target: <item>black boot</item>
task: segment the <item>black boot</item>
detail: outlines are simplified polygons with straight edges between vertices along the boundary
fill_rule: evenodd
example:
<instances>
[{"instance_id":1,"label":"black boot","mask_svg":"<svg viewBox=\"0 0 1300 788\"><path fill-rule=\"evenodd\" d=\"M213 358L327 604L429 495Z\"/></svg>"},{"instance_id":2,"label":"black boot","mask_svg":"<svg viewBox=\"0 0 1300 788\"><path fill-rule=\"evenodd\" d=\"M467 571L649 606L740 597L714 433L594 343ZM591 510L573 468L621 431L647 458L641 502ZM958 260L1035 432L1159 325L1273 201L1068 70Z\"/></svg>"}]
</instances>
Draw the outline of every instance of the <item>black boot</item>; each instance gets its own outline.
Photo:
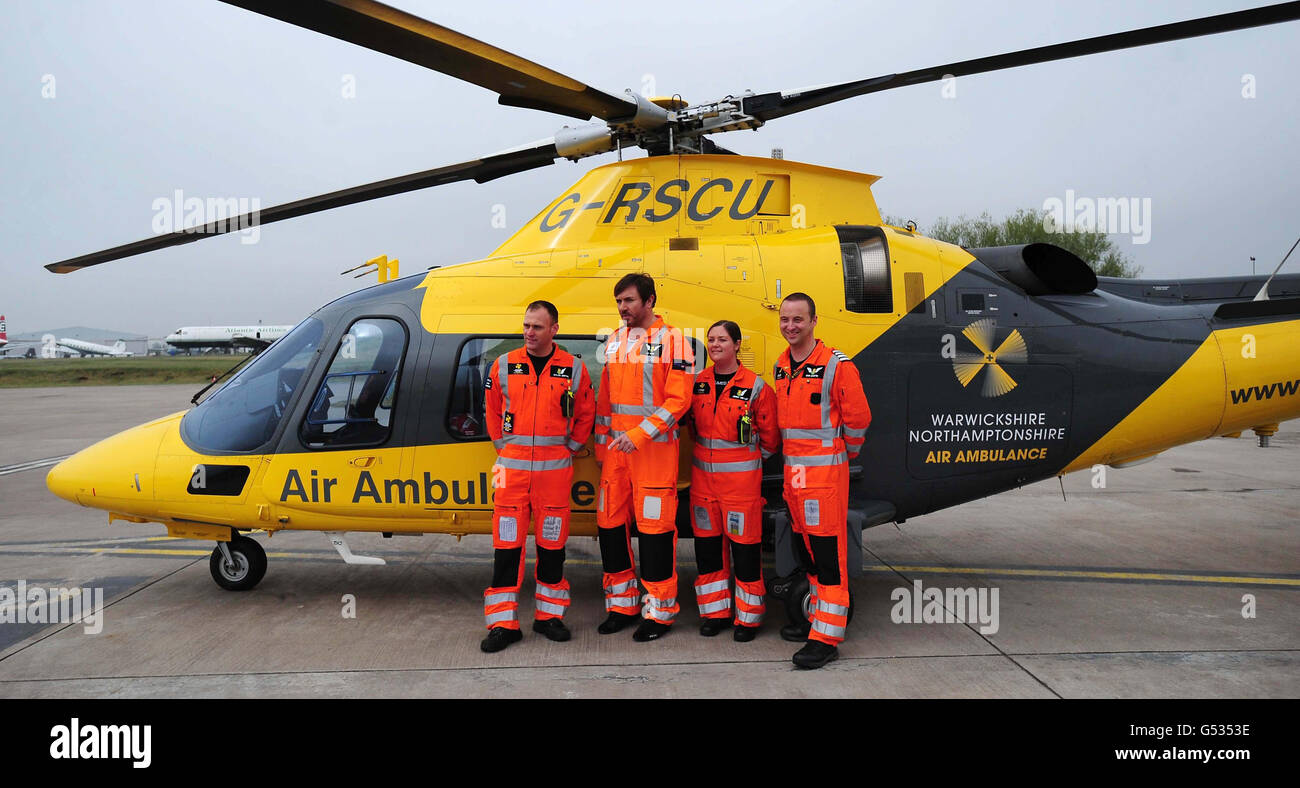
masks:
<instances>
[{"instance_id":1,"label":"black boot","mask_svg":"<svg viewBox=\"0 0 1300 788\"><path fill-rule=\"evenodd\" d=\"M735 642L751 642L755 637L759 630L758 626L737 625L733 631L733 638Z\"/></svg>"},{"instance_id":2,"label":"black boot","mask_svg":"<svg viewBox=\"0 0 1300 788\"><path fill-rule=\"evenodd\" d=\"M606 620L597 627L600 634L612 634L620 631L640 619L640 616L615 612L610 612Z\"/></svg>"},{"instance_id":3,"label":"black boot","mask_svg":"<svg viewBox=\"0 0 1300 788\"><path fill-rule=\"evenodd\" d=\"M561 619L551 618L553 619L539 620L534 621L532 628L534 632L542 634L549 639L556 642L564 642L570 640L571 636L570 632Z\"/></svg>"},{"instance_id":4,"label":"black boot","mask_svg":"<svg viewBox=\"0 0 1300 788\"><path fill-rule=\"evenodd\" d=\"M701 635L707 637L712 637L731 626L731 618L705 618L701 623L699 630Z\"/></svg>"},{"instance_id":5,"label":"black boot","mask_svg":"<svg viewBox=\"0 0 1300 788\"><path fill-rule=\"evenodd\" d=\"M797 667L808 669L817 669L838 658L838 649L834 646L815 640L809 640L805 646L793 655L792 660Z\"/></svg>"},{"instance_id":6,"label":"black boot","mask_svg":"<svg viewBox=\"0 0 1300 788\"><path fill-rule=\"evenodd\" d=\"M480 642L481 650L486 653L495 653L522 639L522 633L518 630L498 626L491 629L487 637Z\"/></svg>"},{"instance_id":7,"label":"black boot","mask_svg":"<svg viewBox=\"0 0 1300 788\"><path fill-rule=\"evenodd\" d=\"M644 619L632 637L636 642L646 642L658 639L670 630L670 626L651 619Z\"/></svg>"}]
</instances>

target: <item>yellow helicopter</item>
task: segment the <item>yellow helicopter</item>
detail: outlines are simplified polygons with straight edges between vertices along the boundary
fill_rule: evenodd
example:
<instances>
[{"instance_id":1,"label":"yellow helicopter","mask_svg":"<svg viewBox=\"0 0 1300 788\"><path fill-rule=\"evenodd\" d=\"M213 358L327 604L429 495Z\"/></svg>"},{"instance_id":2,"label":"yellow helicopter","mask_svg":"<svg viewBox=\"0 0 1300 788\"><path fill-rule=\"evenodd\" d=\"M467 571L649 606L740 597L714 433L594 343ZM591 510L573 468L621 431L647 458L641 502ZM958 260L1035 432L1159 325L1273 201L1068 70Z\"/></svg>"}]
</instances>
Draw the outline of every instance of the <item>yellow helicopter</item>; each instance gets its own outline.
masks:
<instances>
[{"instance_id":1,"label":"yellow helicopter","mask_svg":"<svg viewBox=\"0 0 1300 788\"><path fill-rule=\"evenodd\" d=\"M498 93L499 103L596 122L562 128L552 138L489 156L289 203L195 231L177 231L46 266L59 274L233 230L456 181L482 182L554 163L639 147L651 155L592 169L485 259L399 278L394 261L376 258L381 283L324 305L194 407L110 437L61 462L46 477L50 491L77 504L109 511L109 521L160 522L171 536L214 541L211 575L224 589L250 590L266 573L266 552L246 531L325 531L348 563L383 563L350 551L344 532L490 534L491 469L496 457L484 424L483 381L495 358L521 344L518 322L525 303L546 298L562 308L560 345L582 357L594 382L600 380L601 344L612 331L612 286L628 271L650 272L658 283L660 313L696 341L719 316L737 321L743 328L742 361L761 373L784 349L775 312L784 294L807 291L819 304L819 336L857 363L875 417L851 481L851 534L1084 468L1134 463L1180 444L1253 429L1264 440L1300 408L1300 276L1246 277L1160 282L1099 280L1086 262L1048 243L968 250L884 222L871 191L875 176L783 160L740 157L712 143L710 134L746 129L842 100L908 85L1300 19L1300 3L1287 3L806 90L745 94L693 105L679 99L610 94L428 21L370 0L307 3L233 0L232 4L454 76ZM598 471L589 445L578 458L571 494L574 535L594 535ZM781 501L779 456L766 477L768 501ZM768 528L782 531L782 514L774 510ZM683 506L678 528L691 533Z\"/></svg>"}]
</instances>

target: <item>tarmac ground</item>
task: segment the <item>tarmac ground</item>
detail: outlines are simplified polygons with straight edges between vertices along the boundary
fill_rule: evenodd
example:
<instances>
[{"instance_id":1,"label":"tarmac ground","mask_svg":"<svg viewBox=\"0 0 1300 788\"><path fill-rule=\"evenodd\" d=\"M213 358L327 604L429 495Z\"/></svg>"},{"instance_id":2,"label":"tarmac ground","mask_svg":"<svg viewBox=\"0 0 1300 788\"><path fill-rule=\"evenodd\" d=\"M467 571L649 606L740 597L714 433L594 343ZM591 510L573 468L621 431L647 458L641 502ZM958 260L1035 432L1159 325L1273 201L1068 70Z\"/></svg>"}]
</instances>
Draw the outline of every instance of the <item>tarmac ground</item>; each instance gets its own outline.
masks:
<instances>
[{"instance_id":1,"label":"tarmac ground","mask_svg":"<svg viewBox=\"0 0 1300 788\"><path fill-rule=\"evenodd\" d=\"M1106 470L1106 485L1096 489L1088 471L1045 482L864 533L864 576L853 581L855 615L839 660L819 671L796 671L789 660L797 645L780 640L781 606L770 601L764 629L752 643L700 636L690 586L696 572L689 539L678 550L682 613L670 634L655 643L634 643L629 632L600 636L595 627L604 618L597 544L586 537L569 541L567 571L575 599L565 620L575 636L565 644L531 633L531 580L520 595L524 640L497 654L482 654L482 592L491 573L492 543L484 537L348 535L353 552L386 558L387 566L345 565L321 533L283 532L268 541L269 569L260 586L246 593L223 592L208 575L212 543L170 539L160 524L108 524L105 512L75 506L48 493L43 477L53 461L130 426L188 407L195 385L0 389L0 587L102 588L102 631L90 634L84 624L0 623L0 698L73 697L1300 697L1300 421L1286 422L1265 450L1249 435L1180 446L1137 468ZM986 605L965 623L896 621L917 589L963 590ZM354 598L355 617L345 617L345 594Z\"/></svg>"}]
</instances>

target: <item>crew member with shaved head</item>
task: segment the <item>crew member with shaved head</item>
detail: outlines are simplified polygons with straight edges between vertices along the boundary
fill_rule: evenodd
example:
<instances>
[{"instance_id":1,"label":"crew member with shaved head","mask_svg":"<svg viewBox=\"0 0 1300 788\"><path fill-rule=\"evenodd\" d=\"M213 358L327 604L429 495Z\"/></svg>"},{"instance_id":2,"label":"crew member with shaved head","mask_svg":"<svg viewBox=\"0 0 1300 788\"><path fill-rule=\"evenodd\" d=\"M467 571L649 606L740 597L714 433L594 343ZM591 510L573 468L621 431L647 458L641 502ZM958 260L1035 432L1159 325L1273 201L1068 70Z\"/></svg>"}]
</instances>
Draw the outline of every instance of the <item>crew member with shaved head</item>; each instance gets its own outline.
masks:
<instances>
[{"instance_id":1,"label":"crew member with shaved head","mask_svg":"<svg viewBox=\"0 0 1300 788\"><path fill-rule=\"evenodd\" d=\"M517 602L524 575L524 548L531 520L535 522L536 560L535 571L536 591L533 630L554 641L568 641L571 636L562 619L570 601L570 585L562 574L569 527L573 458L592 433L595 405L591 380L581 359L558 347L554 340L559 328L557 308L548 301L535 301L526 308L523 324L524 346L498 357L485 382L485 408L488 431L499 454L494 470L493 542L495 554L492 584L483 595L488 635L480 645L484 652L497 652L522 639Z\"/></svg>"},{"instance_id":2,"label":"crew member with shaved head","mask_svg":"<svg viewBox=\"0 0 1300 788\"><path fill-rule=\"evenodd\" d=\"M679 610L677 598L676 547L677 482L679 461L678 424L689 409L694 375L694 356L680 331L671 328L653 311L658 302L654 281L648 274L634 273L623 277L614 287L615 302L624 325L607 340L596 418L596 459L603 464L597 505L598 534L604 572L602 577L608 617L597 629L602 635L618 632L644 615L633 637L640 642L654 640L667 633ZM630 526L634 520L640 535L641 578L647 592L642 606L630 541Z\"/></svg>"},{"instance_id":3,"label":"crew member with shaved head","mask_svg":"<svg viewBox=\"0 0 1300 788\"><path fill-rule=\"evenodd\" d=\"M774 366L772 386L777 396L777 419L783 441L784 465L784 496L789 508L796 556L807 574L813 603L810 626L789 625L781 630L783 639L806 644L792 656L796 667L818 669L838 657L838 646L845 638L849 605L847 562L847 514L849 483L848 460L861 452L871 415L857 368L847 356L814 338L817 317L814 300L804 292L787 295L780 306L780 331L789 344Z\"/></svg>"}]
</instances>

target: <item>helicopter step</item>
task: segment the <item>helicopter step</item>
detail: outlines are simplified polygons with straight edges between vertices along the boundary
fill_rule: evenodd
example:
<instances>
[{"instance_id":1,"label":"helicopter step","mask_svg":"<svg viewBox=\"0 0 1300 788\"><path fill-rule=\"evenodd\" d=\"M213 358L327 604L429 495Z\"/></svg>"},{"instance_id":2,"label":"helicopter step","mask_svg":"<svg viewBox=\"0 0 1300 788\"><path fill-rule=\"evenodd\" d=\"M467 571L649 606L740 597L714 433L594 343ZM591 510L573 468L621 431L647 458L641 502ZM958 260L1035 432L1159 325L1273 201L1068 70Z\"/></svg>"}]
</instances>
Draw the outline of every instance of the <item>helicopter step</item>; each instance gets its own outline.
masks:
<instances>
[{"instance_id":1,"label":"helicopter step","mask_svg":"<svg viewBox=\"0 0 1300 788\"><path fill-rule=\"evenodd\" d=\"M378 557L357 555L352 552L344 537L344 532L334 532L328 534L330 541L345 563L353 565L385 565L387 561Z\"/></svg>"}]
</instances>

